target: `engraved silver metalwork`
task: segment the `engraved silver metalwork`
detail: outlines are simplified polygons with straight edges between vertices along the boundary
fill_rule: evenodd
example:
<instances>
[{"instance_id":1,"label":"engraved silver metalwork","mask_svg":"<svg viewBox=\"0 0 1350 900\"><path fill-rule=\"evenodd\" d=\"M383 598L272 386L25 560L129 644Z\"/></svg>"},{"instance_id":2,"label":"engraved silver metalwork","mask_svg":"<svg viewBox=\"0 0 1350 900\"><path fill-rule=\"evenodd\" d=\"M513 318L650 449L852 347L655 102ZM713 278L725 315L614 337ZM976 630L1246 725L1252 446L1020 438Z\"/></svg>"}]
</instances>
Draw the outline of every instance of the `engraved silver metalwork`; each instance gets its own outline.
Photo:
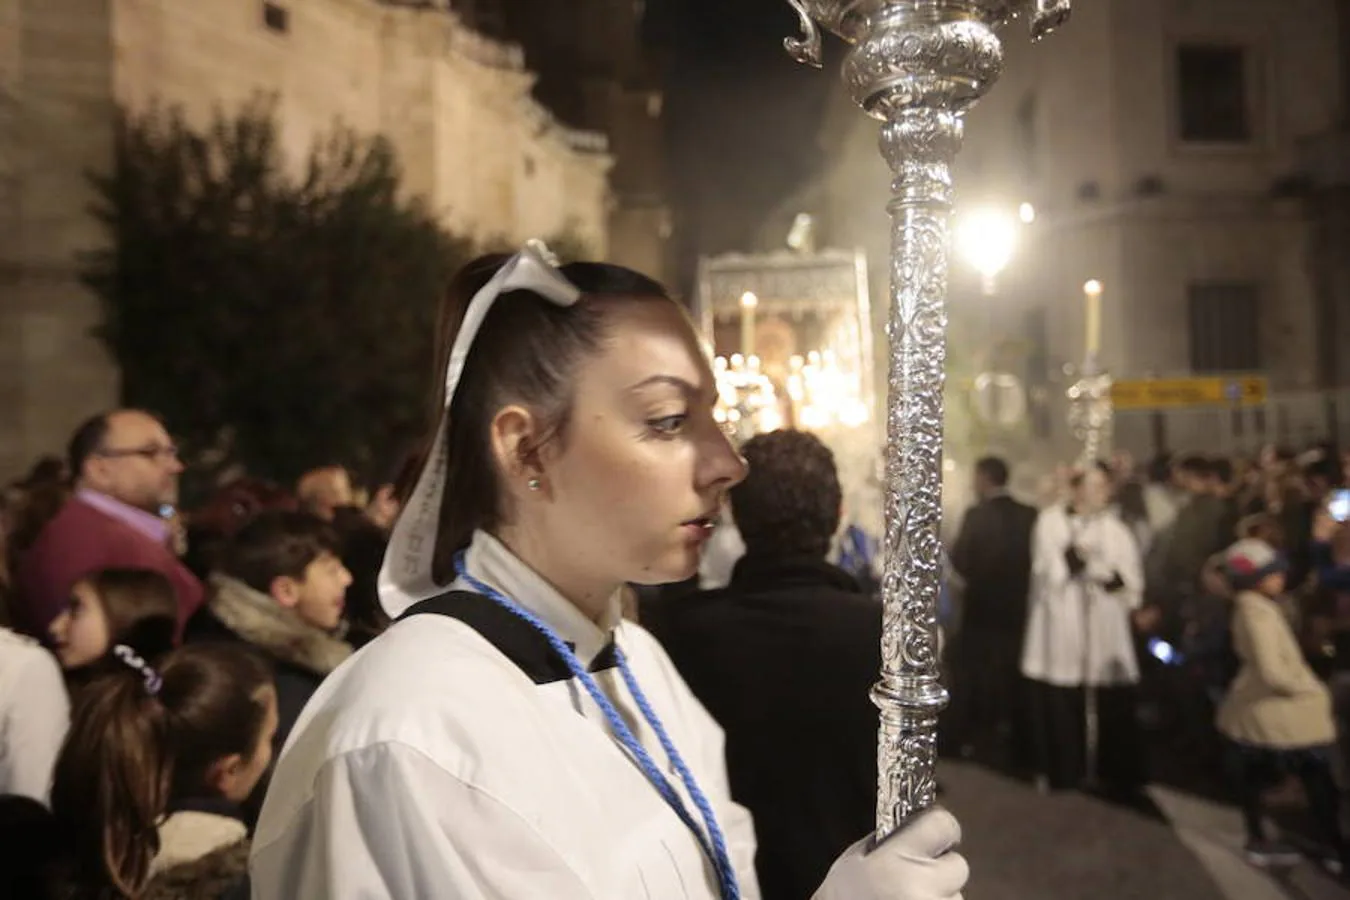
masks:
<instances>
[{"instance_id":1,"label":"engraved silver metalwork","mask_svg":"<svg viewBox=\"0 0 1350 900\"><path fill-rule=\"evenodd\" d=\"M953 200L951 168L961 144L964 114L997 81L1004 60L998 30L1019 14L1026 14L1032 38L1038 39L1066 20L1071 0L787 0L802 18L803 37L784 42L795 60L821 65L819 25L853 45L843 64L843 77L858 105L883 123L880 147L893 172L891 292L887 330L889 347L883 596L882 674L872 696L879 709L877 840L882 840L909 817L934 804L937 718L948 697L939 680L937 607L941 568L940 542L946 311L950 218Z\"/></svg>"},{"instance_id":2,"label":"engraved silver metalwork","mask_svg":"<svg viewBox=\"0 0 1350 900\"><path fill-rule=\"evenodd\" d=\"M1067 391L1069 402L1069 423L1073 434L1082 444L1079 466L1085 468L1102 459L1111 452L1112 425L1113 421L1112 380L1109 374L1098 369L1094 361L1090 359L1084 366L1080 377Z\"/></svg>"}]
</instances>

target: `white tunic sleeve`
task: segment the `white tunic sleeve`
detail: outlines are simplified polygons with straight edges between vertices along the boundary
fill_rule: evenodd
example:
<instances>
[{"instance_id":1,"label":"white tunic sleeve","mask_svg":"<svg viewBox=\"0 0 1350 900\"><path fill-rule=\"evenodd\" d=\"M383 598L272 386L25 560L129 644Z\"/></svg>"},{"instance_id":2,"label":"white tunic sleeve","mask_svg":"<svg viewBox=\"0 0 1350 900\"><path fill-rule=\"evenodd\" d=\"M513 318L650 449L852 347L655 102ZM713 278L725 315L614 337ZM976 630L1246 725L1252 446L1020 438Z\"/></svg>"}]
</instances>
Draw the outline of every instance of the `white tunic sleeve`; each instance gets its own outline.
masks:
<instances>
[{"instance_id":1,"label":"white tunic sleeve","mask_svg":"<svg viewBox=\"0 0 1350 900\"><path fill-rule=\"evenodd\" d=\"M299 897L331 900L515 900L526 897L546 897L561 900L593 900L580 878L528 822L490 795L459 780L413 748L388 741L328 760L318 774L311 799L269 840L259 833L250 862L253 900L294 900Z\"/></svg>"},{"instance_id":2,"label":"white tunic sleeve","mask_svg":"<svg viewBox=\"0 0 1350 900\"><path fill-rule=\"evenodd\" d=\"M0 794L19 794L47 803L49 797L53 768L69 726L69 700L65 684L55 659L37 644L6 633L0 651L6 658L0 666Z\"/></svg>"}]
</instances>

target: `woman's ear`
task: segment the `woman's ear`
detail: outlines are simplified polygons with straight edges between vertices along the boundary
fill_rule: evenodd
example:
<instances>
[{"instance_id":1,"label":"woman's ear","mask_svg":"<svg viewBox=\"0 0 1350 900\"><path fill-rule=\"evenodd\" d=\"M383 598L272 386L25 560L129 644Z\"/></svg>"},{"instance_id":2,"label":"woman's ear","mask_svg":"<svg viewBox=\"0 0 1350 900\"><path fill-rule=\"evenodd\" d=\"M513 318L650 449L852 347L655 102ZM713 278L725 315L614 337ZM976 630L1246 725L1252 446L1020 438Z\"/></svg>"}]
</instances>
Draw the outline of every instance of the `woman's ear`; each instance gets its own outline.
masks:
<instances>
[{"instance_id":1,"label":"woman's ear","mask_svg":"<svg viewBox=\"0 0 1350 900\"><path fill-rule=\"evenodd\" d=\"M245 763L242 755L237 753L222 757L212 762L208 767L206 773L206 787L212 791L215 795L223 797L230 797L237 793L235 789L236 784L245 768Z\"/></svg>"},{"instance_id":2,"label":"woman's ear","mask_svg":"<svg viewBox=\"0 0 1350 900\"><path fill-rule=\"evenodd\" d=\"M499 470L510 483L523 483L539 478L542 473L538 452L540 444L540 423L533 413L520 405L510 405L501 409L494 417L490 426L490 433L493 455Z\"/></svg>"}]
</instances>

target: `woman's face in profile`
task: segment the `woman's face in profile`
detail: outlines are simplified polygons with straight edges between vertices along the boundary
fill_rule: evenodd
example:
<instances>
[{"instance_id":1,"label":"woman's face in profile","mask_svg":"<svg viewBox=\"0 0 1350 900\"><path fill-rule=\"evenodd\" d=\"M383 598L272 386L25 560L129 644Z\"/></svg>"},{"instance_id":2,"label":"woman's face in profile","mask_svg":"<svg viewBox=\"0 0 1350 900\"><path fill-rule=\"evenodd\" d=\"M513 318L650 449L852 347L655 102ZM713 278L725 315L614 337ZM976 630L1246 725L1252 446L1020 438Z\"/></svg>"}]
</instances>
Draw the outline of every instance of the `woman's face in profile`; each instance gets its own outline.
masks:
<instances>
[{"instance_id":1,"label":"woman's face in profile","mask_svg":"<svg viewBox=\"0 0 1350 900\"><path fill-rule=\"evenodd\" d=\"M606 338L600 352L583 360L577 370L571 415L564 437L543 459L548 503L531 504L532 514L541 517L531 528L542 532L558 561L582 576L651 585L683 580L696 572L701 552L729 488L744 477L746 466L712 415L716 394L714 378L686 316L673 302L616 302L607 323Z\"/></svg>"},{"instance_id":2,"label":"woman's face in profile","mask_svg":"<svg viewBox=\"0 0 1350 900\"><path fill-rule=\"evenodd\" d=\"M93 586L87 581L80 581L72 589L68 605L53 621L50 627L50 634L55 652L63 668L67 670L78 669L96 662L108 652L111 642L110 628L103 604Z\"/></svg>"}]
</instances>

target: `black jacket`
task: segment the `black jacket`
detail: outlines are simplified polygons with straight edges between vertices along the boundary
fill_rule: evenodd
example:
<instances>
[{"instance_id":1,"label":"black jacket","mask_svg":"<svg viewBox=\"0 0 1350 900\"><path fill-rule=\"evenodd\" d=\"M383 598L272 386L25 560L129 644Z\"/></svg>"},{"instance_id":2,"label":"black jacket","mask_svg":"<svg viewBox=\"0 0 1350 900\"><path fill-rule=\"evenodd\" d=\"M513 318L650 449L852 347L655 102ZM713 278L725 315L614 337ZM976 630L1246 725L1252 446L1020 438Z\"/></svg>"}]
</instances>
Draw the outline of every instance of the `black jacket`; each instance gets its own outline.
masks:
<instances>
[{"instance_id":1,"label":"black jacket","mask_svg":"<svg viewBox=\"0 0 1350 900\"><path fill-rule=\"evenodd\" d=\"M307 702L326 676L352 653L351 647L343 641L302 621L290 611L281 609L272 598L232 579L216 576L211 579L212 593L208 601L190 619L185 629L185 642L236 642L248 645L264 655L272 665L278 708L278 728L273 742L274 758L278 755ZM256 821L269 779L265 776L244 806L250 825Z\"/></svg>"},{"instance_id":2,"label":"black jacket","mask_svg":"<svg viewBox=\"0 0 1350 900\"><path fill-rule=\"evenodd\" d=\"M728 588L645 605L641 620L663 644L690 688L726 731L728 767L733 797L753 813L759 848L756 863L764 900L805 900L812 895L839 854L874 828L878 715L868 696L880 670L881 607L877 599L861 593L854 578L819 559L775 559L747 555L737 563Z\"/></svg>"},{"instance_id":3,"label":"black jacket","mask_svg":"<svg viewBox=\"0 0 1350 900\"><path fill-rule=\"evenodd\" d=\"M952 566L965 582L961 628L963 632L1000 637L1020 643L1025 626L1032 565L1032 537L1038 514L1037 510L1005 494L991 498L970 508L966 514L951 556Z\"/></svg>"},{"instance_id":4,"label":"black jacket","mask_svg":"<svg viewBox=\"0 0 1350 900\"><path fill-rule=\"evenodd\" d=\"M324 676L302 666L268 653L228 628L207 606L203 606L190 618L185 630L184 639L185 643L230 642L248 645L265 658L272 668L277 696L278 714L278 726L274 743L274 752L279 752L306 703L322 682Z\"/></svg>"}]
</instances>

